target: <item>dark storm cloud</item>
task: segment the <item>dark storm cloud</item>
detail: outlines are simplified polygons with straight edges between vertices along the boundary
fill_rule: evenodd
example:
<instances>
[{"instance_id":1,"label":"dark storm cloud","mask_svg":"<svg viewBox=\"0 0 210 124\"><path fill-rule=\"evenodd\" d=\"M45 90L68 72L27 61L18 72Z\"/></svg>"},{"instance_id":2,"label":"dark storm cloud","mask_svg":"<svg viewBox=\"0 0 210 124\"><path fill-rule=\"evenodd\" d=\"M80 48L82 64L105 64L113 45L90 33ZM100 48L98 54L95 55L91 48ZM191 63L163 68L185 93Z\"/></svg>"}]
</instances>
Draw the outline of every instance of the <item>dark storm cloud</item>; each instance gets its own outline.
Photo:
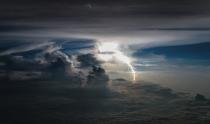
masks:
<instances>
[{"instance_id":1,"label":"dark storm cloud","mask_svg":"<svg viewBox=\"0 0 210 124\"><path fill-rule=\"evenodd\" d=\"M94 41L90 40L80 39L56 39L46 42L34 42L30 44L21 43L16 47L9 48L8 50L2 52L0 57L0 61L2 64L0 68L2 71L0 80L15 81L20 80L24 81L31 80L29 81L38 80L46 80L67 81L65 82L72 81L68 83L73 87L103 87L107 85L109 78L105 71L101 66L101 64L89 50L94 48ZM83 50L87 50L86 52L82 52Z\"/></svg>"}]
</instances>

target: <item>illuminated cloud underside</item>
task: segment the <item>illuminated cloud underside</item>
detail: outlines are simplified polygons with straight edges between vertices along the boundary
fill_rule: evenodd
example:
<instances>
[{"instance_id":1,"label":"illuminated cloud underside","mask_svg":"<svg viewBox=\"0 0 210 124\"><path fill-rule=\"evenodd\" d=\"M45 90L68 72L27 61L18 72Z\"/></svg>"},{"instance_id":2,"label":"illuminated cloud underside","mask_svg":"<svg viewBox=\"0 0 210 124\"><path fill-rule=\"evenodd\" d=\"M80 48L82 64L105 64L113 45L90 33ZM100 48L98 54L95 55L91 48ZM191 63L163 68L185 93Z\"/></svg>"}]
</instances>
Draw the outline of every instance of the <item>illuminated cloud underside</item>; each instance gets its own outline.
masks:
<instances>
[{"instance_id":1,"label":"illuminated cloud underside","mask_svg":"<svg viewBox=\"0 0 210 124\"><path fill-rule=\"evenodd\" d=\"M132 80L135 81L136 79L136 73L134 68L131 63L131 59L122 52L119 49L119 44L118 44L114 42L101 42L97 44L97 48L99 53L98 56L99 59L103 61L107 62L115 60L118 62L120 62L126 64L129 68L131 72L133 77Z\"/></svg>"}]
</instances>

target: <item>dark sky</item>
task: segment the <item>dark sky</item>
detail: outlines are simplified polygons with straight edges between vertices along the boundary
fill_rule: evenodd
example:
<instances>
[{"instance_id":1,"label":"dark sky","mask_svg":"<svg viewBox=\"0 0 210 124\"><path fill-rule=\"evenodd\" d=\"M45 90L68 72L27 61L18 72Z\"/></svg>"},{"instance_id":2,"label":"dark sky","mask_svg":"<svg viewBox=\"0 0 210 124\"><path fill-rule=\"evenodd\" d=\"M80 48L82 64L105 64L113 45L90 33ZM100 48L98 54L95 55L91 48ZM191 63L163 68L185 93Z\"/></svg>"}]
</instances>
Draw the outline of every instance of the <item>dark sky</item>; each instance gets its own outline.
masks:
<instances>
[{"instance_id":1,"label":"dark sky","mask_svg":"<svg viewBox=\"0 0 210 124\"><path fill-rule=\"evenodd\" d=\"M15 1L9 0L1 1L0 8L0 12L1 22L6 21L43 21L62 20L67 19L70 21L75 21L85 23L89 23L93 21L95 22L100 21L100 19L118 20L127 18L128 19L127 23L133 19L156 18L160 18L167 19L172 18L176 20L180 18L187 18L202 17L209 16L210 4L209 0L183 0L181 1L173 0L115 0L117 1L109 0L63 0L59 1L55 0L51 0L47 1L39 0L34 1L30 0L23 0Z\"/></svg>"}]
</instances>

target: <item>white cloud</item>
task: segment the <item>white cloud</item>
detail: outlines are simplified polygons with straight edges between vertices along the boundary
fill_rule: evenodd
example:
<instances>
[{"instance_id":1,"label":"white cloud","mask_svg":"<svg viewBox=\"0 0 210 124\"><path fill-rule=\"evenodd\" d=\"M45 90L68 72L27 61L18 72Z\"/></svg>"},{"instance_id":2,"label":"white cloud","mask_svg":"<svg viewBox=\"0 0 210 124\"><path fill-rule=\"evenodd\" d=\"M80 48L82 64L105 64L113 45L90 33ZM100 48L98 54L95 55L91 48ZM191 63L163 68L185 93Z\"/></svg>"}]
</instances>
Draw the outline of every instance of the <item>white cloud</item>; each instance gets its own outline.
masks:
<instances>
[{"instance_id":1,"label":"white cloud","mask_svg":"<svg viewBox=\"0 0 210 124\"><path fill-rule=\"evenodd\" d=\"M24 52L34 50L35 49L39 49L44 47L47 46L54 44L53 42L47 42L43 41L45 42L33 43L29 43L26 45L22 45L18 47L12 48L9 49L0 53L0 56L13 54L14 53Z\"/></svg>"}]
</instances>

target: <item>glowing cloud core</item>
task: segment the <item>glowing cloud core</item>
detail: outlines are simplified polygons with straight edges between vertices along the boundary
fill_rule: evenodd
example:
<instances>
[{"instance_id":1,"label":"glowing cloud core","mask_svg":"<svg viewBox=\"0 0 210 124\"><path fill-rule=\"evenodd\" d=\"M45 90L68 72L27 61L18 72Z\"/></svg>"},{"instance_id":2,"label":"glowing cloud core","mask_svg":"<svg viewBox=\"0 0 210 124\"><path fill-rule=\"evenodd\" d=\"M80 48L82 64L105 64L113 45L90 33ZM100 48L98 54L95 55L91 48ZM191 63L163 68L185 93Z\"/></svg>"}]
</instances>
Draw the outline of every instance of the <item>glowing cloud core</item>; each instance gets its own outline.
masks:
<instances>
[{"instance_id":1,"label":"glowing cloud core","mask_svg":"<svg viewBox=\"0 0 210 124\"><path fill-rule=\"evenodd\" d=\"M116 60L125 64L127 64L127 65L129 68L131 72L133 77L133 81L137 80L136 79L136 73L133 66L132 66L130 58L124 54L119 49L119 44L115 43L107 42L101 43L103 42L99 43L98 44L97 46L99 54L98 57L102 60L108 62L106 61L111 61L115 59Z\"/></svg>"}]
</instances>

